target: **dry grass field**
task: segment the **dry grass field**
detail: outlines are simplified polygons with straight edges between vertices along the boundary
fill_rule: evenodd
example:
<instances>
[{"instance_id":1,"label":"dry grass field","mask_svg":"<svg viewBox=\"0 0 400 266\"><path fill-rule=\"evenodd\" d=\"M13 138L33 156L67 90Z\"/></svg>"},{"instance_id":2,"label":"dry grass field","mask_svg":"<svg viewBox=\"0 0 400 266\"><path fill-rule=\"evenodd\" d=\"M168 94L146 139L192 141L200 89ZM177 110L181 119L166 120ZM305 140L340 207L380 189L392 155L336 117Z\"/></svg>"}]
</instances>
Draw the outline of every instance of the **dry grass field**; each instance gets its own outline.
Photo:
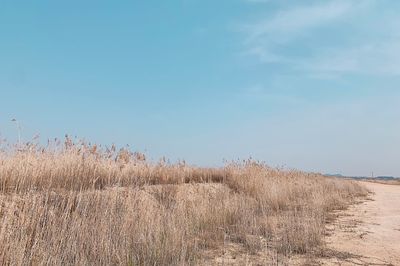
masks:
<instances>
[{"instance_id":1,"label":"dry grass field","mask_svg":"<svg viewBox=\"0 0 400 266\"><path fill-rule=\"evenodd\" d=\"M230 244L238 245L245 254L255 254L267 248L283 257L289 257L295 254L312 254L324 246L325 224L331 210L346 208L357 197L367 194L366 188L350 180L341 180L293 170L280 170L252 160L228 163L222 168L199 168L180 162L172 164L165 160L156 163L147 161L143 154L131 152L125 149L106 148L72 140L67 137L62 141L49 142L46 148L32 142L21 146L11 146L3 143L0 158L0 261L5 265L195 265L208 260L213 261L209 254L217 254Z\"/></svg>"}]
</instances>

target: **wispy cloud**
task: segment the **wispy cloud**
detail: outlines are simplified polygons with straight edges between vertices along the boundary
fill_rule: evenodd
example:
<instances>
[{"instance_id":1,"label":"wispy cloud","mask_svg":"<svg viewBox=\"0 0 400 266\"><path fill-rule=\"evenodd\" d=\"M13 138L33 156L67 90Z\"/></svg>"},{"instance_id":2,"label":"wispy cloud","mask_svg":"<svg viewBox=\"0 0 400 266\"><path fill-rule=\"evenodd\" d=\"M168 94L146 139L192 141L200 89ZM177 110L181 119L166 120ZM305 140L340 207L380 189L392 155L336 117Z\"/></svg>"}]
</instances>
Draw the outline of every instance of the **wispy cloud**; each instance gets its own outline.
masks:
<instances>
[{"instance_id":1,"label":"wispy cloud","mask_svg":"<svg viewBox=\"0 0 400 266\"><path fill-rule=\"evenodd\" d=\"M400 36L396 33L400 22L393 14L386 16L382 14L379 21L376 20L375 12L379 2L371 0L363 1L340 1L314 2L314 4L302 5L289 8L280 8L265 18L260 19L252 23L242 24L241 30L245 33L243 42L244 48L244 54L253 56L263 63L277 63L286 65L294 71L303 71L310 75L323 77L343 75L349 73L387 75L400 75ZM322 38L330 37L329 32L334 36L331 43L324 42Z\"/></svg>"},{"instance_id":2,"label":"wispy cloud","mask_svg":"<svg viewBox=\"0 0 400 266\"><path fill-rule=\"evenodd\" d=\"M287 10L279 11L271 18L259 21L248 26L249 41L256 41L268 36L271 34L279 34L280 40L285 39L289 40L296 37L296 35L302 32L302 31L314 28L336 19L344 15L350 10L352 6L351 2L331 2L320 5L310 6L304 7L302 6Z\"/></svg>"},{"instance_id":3,"label":"wispy cloud","mask_svg":"<svg viewBox=\"0 0 400 266\"><path fill-rule=\"evenodd\" d=\"M296 67L300 70L310 71L310 72L319 74L328 73L339 75L353 73L364 74L387 75L400 75L400 39L396 40L392 40L378 41L374 43L370 43L357 47L350 47L333 50L329 52L325 52L307 60L302 63L298 61Z\"/></svg>"}]
</instances>

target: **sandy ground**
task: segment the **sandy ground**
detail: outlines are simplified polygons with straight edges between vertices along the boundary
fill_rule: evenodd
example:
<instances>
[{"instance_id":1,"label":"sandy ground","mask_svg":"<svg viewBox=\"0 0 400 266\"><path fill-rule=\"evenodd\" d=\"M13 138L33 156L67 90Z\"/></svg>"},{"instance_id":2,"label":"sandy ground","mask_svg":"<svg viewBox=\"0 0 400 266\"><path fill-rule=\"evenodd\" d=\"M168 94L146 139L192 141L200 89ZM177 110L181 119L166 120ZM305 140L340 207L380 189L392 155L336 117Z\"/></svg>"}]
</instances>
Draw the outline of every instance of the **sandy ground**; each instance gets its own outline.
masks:
<instances>
[{"instance_id":1,"label":"sandy ground","mask_svg":"<svg viewBox=\"0 0 400 266\"><path fill-rule=\"evenodd\" d=\"M400 265L400 186L375 183L362 182L373 193L369 199L359 204L354 205L347 210L339 213L339 218L332 224L327 226L330 236L327 237L327 251L324 258L320 261L320 265Z\"/></svg>"}]
</instances>

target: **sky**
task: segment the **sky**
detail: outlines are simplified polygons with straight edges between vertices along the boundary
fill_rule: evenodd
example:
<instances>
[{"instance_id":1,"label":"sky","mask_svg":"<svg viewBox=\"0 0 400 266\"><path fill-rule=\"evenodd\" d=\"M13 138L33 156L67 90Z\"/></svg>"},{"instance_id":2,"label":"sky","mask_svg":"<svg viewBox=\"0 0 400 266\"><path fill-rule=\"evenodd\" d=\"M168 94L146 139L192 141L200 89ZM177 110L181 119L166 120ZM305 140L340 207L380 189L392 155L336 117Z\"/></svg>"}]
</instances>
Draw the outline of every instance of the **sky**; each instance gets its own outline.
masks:
<instances>
[{"instance_id":1,"label":"sky","mask_svg":"<svg viewBox=\"0 0 400 266\"><path fill-rule=\"evenodd\" d=\"M0 135L10 141L17 141L17 128L11 119L17 119L21 125L22 140L28 141L38 133L43 141L67 134L105 145L129 145L132 149L144 152L153 160L165 156L173 160L184 159L189 163L202 166L219 166L226 160L254 158L275 166L325 173L339 173L347 175L400 175L400 16L400 1L382 0L328 0L324 1L252 0L90 1L39 1L0 0Z\"/></svg>"}]
</instances>

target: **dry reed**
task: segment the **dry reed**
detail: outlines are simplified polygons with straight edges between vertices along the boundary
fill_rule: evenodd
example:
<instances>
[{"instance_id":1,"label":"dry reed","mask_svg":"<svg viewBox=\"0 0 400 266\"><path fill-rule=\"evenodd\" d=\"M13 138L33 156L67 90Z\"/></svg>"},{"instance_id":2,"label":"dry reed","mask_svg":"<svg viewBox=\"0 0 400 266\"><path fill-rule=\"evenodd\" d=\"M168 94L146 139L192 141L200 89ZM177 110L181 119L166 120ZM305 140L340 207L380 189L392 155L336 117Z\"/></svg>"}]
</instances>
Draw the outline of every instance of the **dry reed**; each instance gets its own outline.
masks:
<instances>
[{"instance_id":1,"label":"dry reed","mask_svg":"<svg viewBox=\"0 0 400 266\"><path fill-rule=\"evenodd\" d=\"M172 164L163 159L157 163L148 162L143 154L133 153L126 149L104 148L82 142L74 142L66 136L64 143L50 141L45 148L33 143L12 147L3 145L0 154L0 261L4 265L63 265L68 264L91 265L194 265L202 261L205 250L221 250L228 241L241 246L248 252L254 254L267 247L287 256L296 253L310 253L323 245L324 225L330 210L344 208L357 197L367 194L366 189L354 182L291 170L278 170L252 160L230 163L220 168L201 168L187 165L184 161Z\"/></svg>"}]
</instances>

